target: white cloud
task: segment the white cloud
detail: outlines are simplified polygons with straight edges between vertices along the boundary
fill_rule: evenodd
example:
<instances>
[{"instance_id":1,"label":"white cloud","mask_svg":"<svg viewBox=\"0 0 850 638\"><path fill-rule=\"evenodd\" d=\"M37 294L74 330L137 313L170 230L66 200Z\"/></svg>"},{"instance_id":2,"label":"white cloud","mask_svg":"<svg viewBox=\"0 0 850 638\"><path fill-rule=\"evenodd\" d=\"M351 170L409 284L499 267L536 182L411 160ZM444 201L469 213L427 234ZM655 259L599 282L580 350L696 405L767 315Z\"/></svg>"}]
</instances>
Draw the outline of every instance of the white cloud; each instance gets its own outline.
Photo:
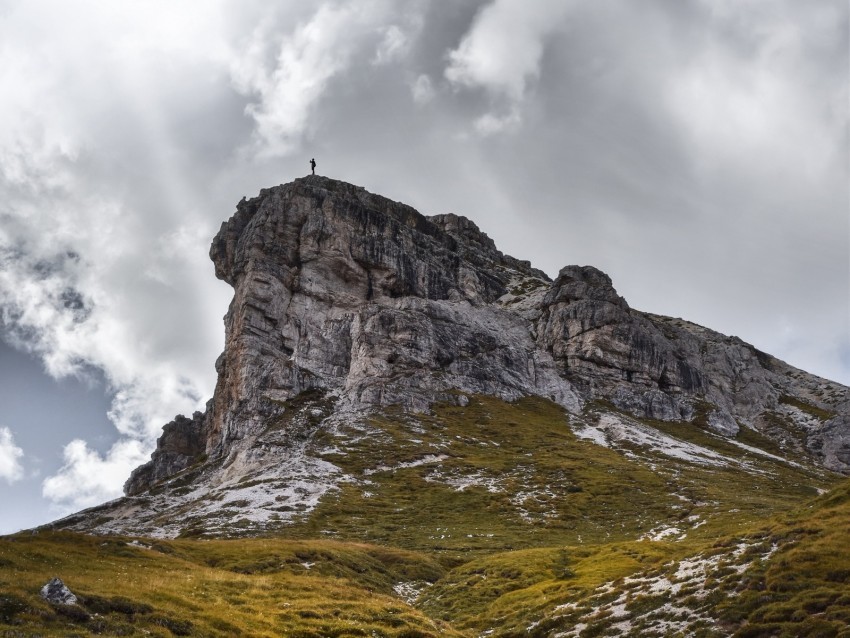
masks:
<instances>
[{"instance_id":1,"label":"white cloud","mask_svg":"<svg viewBox=\"0 0 850 638\"><path fill-rule=\"evenodd\" d=\"M42 489L44 497L52 501L61 513L69 513L121 496L122 487L131 470L147 460L151 450L135 440L122 440L117 442L104 457L90 449L84 441L76 439L65 446L63 453L64 464L57 474L46 479L43 483Z\"/></svg>"},{"instance_id":2,"label":"white cloud","mask_svg":"<svg viewBox=\"0 0 850 638\"><path fill-rule=\"evenodd\" d=\"M521 0L494 0L478 13L470 29L455 49L448 53L449 63L444 76L453 84L459 87L484 89L493 97L507 101L506 113L489 113L479 118L475 126L480 133L491 134L517 125L521 119L519 107L525 98L529 83L539 78L541 61L547 38L564 27L565 20L574 3L562 0L530 3Z\"/></svg>"},{"instance_id":3,"label":"white cloud","mask_svg":"<svg viewBox=\"0 0 850 638\"><path fill-rule=\"evenodd\" d=\"M134 212L121 210L117 206L68 195L64 210L47 202L37 209L20 203L8 218L16 232L0 232L0 318L19 345L40 355L52 377L83 375L89 367L101 369L116 395L110 417L121 434L151 439L175 413L197 409L211 392L214 379L211 363L174 340L192 340L175 332L175 324L168 320L172 313L203 324L198 310L188 307L178 310L180 289L190 284L194 271L192 259L181 253L156 253L153 246L133 243L145 235L131 221ZM82 227L75 231L56 223L53 235L34 238L31 233L51 227L51 217L70 216ZM101 229L98 233L87 232L93 227ZM209 278L209 267L205 266L205 275Z\"/></svg>"},{"instance_id":4,"label":"white cloud","mask_svg":"<svg viewBox=\"0 0 850 638\"><path fill-rule=\"evenodd\" d=\"M232 51L229 65L233 83L238 92L256 99L246 107L246 113L255 121L255 145L250 151L264 157L285 155L299 148L302 137L310 128L310 116L332 80L352 65L357 54L366 42L373 41L379 33L383 33L374 61L383 64L401 55L408 44L407 36L395 25L384 27L380 25L391 15L389 3L375 0L364 3L323 3L308 20L297 25L281 39L279 29L262 28L255 30L249 42Z\"/></svg>"},{"instance_id":5,"label":"white cloud","mask_svg":"<svg viewBox=\"0 0 850 638\"><path fill-rule=\"evenodd\" d=\"M521 119L518 108L514 107L509 110L506 114L487 113L478 118L474 123L475 130L481 135L486 136L516 129L521 124Z\"/></svg>"},{"instance_id":6,"label":"white cloud","mask_svg":"<svg viewBox=\"0 0 850 638\"><path fill-rule=\"evenodd\" d=\"M833 106L847 101L847 85L830 83L827 96L817 85L816 77L811 79L806 90L801 90L799 79L805 25L799 25L783 20L772 25L766 20L743 35L752 43L745 53L729 47L708 47L669 74L666 89L667 105L688 140L696 146L695 155L707 169L735 167L748 172L766 171L768 179L775 179L776 172L800 174L814 180L830 171L830 164L838 159L834 135L839 118L847 119L847 110L840 111Z\"/></svg>"},{"instance_id":7,"label":"white cloud","mask_svg":"<svg viewBox=\"0 0 850 638\"><path fill-rule=\"evenodd\" d=\"M8 427L0 427L0 478L4 479L10 484L20 480L23 476L23 468L19 460L24 456L23 450L15 445L13 434Z\"/></svg>"},{"instance_id":8,"label":"white cloud","mask_svg":"<svg viewBox=\"0 0 850 638\"><path fill-rule=\"evenodd\" d=\"M426 74L421 74L411 84L411 92L413 99L416 104L423 105L428 103L435 97L435 91L430 77Z\"/></svg>"},{"instance_id":9,"label":"white cloud","mask_svg":"<svg viewBox=\"0 0 850 638\"><path fill-rule=\"evenodd\" d=\"M375 56L372 61L374 65L382 65L391 63L403 57L408 51L410 44L410 40L403 30L397 25L390 25L382 29L384 36L378 46Z\"/></svg>"},{"instance_id":10,"label":"white cloud","mask_svg":"<svg viewBox=\"0 0 850 638\"><path fill-rule=\"evenodd\" d=\"M186 152L175 132L183 131L187 111L195 116L211 88L199 68L218 74L229 92L218 43L224 36L216 5L159 6L135 2L88 11L62 3L33 2L12 4L0 24L0 119L15 125L0 126L0 329L19 347L40 356L48 373L57 378L100 371L115 396L110 415L119 434L136 439L122 444L107 462L125 475L106 474L118 491L132 464L145 457L125 453L134 447L148 448L163 425L177 414L200 409L215 385L214 357L221 344L221 318L229 295L212 277L207 251L218 221L206 217L204 197L189 192L191 172L184 164ZM78 484L76 500L90 502L106 492L83 481ZM47 497L62 493L52 482Z\"/></svg>"}]
</instances>

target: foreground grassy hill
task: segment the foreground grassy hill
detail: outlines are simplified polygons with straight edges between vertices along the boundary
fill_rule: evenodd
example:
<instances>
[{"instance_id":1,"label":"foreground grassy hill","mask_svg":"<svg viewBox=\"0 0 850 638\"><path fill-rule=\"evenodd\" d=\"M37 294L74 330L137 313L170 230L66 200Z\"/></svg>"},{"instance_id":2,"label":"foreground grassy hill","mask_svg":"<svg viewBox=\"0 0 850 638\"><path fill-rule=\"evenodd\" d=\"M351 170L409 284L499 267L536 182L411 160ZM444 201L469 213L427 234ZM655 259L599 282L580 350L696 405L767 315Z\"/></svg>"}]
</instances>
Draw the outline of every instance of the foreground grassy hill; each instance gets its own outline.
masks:
<instances>
[{"instance_id":1,"label":"foreground grassy hill","mask_svg":"<svg viewBox=\"0 0 850 638\"><path fill-rule=\"evenodd\" d=\"M437 618L451 619L455 627L466 629L496 628L495 636L750 636L755 637L850 636L850 482L844 482L829 493L786 515L714 540L629 542L577 547L549 548L502 553L471 562L449 572L420 599L418 606Z\"/></svg>"},{"instance_id":2,"label":"foreground grassy hill","mask_svg":"<svg viewBox=\"0 0 850 638\"><path fill-rule=\"evenodd\" d=\"M529 549L485 555L448 570L433 555L351 542L259 539L151 541L60 532L10 536L0 540L0 635L8 637L88 635L209 636L477 636L625 635L640 636L850 636L850 481L794 511L737 534L710 541L638 541ZM81 599L79 607L50 606L38 597L38 589L53 575L60 575Z\"/></svg>"},{"instance_id":3,"label":"foreground grassy hill","mask_svg":"<svg viewBox=\"0 0 850 638\"><path fill-rule=\"evenodd\" d=\"M850 483L816 468L785 459L784 452L752 429L729 441L695 425L636 421L601 403L570 419L549 401L531 398L508 404L491 398L473 398L466 407L440 406L430 415L390 414L331 430L313 427L309 418L324 409L322 396L304 396L290 406L285 422L269 424L270 435L286 431L293 449L307 450L342 469L349 478L327 492L315 507L287 512L260 527L221 495L228 518L216 514L179 520L182 538L168 540L117 535L97 536L51 530L0 538L0 637L69 635L312 636L850 636ZM39 588L53 576L61 577L82 601L74 608L53 607L38 598ZM156 488L162 494L187 489L187 478L203 472L203 462ZM262 477L245 476L239 489L265 489ZM109 520L109 509L87 515Z\"/></svg>"},{"instance_id":4,"label":"foreground grassy hill","mask_svg":"<svg viewBox=\"0 0 850 638\"><path fill-rule=\"evenodd\" d=\"M0 542L0 636L101 634L105 635L252 636L399 636L462 635L407 605L394 594L393 584L403 579L438 579L445 571L429 557L387 548L324 541L302 542L275 540L206 541L191 540L151 543L120 538L107 539L66 532L7 537ZM61 576L82 602L74 607L52 606L39 599L38 590L51 576Z\"/></svg>"}]
</instances>

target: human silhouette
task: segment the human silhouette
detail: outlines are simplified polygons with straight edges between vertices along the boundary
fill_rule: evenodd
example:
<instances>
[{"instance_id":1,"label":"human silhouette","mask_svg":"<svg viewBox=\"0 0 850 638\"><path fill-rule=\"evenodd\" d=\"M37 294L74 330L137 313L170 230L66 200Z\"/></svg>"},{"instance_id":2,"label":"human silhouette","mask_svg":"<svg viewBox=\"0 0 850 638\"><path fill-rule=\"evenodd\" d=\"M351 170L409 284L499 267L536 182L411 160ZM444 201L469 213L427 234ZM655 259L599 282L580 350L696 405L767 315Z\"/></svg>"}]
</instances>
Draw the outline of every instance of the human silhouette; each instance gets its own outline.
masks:
<instances>
[{"instance_id":1,"label":"human silhouette","mask_svg":"<svg viewBox=\"0 0 850 638\"><path fill-rule=\"evenodd\" d=\"M315 171L316 163L314 158L310 160L310 167L311 165L312 174L315 175Z\"/></svg>"}]
</instances>

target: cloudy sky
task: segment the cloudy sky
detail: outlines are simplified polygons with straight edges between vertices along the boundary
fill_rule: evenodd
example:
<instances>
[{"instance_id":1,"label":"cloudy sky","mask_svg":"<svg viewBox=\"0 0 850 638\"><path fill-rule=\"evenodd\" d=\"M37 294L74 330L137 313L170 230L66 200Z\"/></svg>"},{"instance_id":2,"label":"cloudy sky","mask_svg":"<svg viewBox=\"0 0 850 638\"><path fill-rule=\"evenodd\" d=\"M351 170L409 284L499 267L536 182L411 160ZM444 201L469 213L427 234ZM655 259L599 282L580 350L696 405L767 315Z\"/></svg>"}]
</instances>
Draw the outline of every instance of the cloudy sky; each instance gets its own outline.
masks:
<instances>
[{"instance_id":1,"label":"cloudy sky","mask_svg":"<svg viewBox=\"0 0 850 638\"><path fill-rule=\"evenodd\" d=\"M850 385L850 194L848 190L848 2L839 0L400 0L115 2L0 0L0 533L15 531L117 496L130 469L146 459L162 425L178 413L190 414L211 396L231 289L215 278L207 254L211 239L241 197L306 174L311 156L323 173L410 204L426 214L455 212L473 218L505 252L531 261L553 276L566 264L592 264L606 271L633 308L687 318L747 341L802 368Z\"/></svg>"}]
</instances>

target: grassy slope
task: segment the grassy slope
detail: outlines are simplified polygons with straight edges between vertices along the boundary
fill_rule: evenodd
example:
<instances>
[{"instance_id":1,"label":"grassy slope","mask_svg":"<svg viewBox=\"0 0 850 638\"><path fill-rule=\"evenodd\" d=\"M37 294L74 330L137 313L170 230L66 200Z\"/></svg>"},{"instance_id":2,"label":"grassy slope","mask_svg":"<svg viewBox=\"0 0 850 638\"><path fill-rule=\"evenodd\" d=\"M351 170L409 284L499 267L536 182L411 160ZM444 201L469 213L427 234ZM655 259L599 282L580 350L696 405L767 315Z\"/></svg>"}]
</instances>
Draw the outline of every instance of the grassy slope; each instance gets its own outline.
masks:
<instances>
[{"instance_id":1,"label":"grassy slope","mask_svg":"<svg viewBox=\"0 0 850 638\"><path fill-rule=\"evenodd\" d=\"M587 557L577 556L570 577L540 579L535 584L494 600L481 617L472 617L474 623L499 621L502 635L548 636L562 631L565 636L621 635L626 636L717 636L794 638L807 637L850 637L850 546L847 541L850 527L850 480L801 509L754 526L748 531L703 544L637 543L595 548ZM704 560L705 570L699 570L694 580L682 574L681 567ZM457 569L440 582L459 578ZM682 587L677 592L668 586L673 582ZM624 609L615 610L614 602L623 603ZM612 561L609 555L613 550L619 559Z\"/></svg>"},{"instance_id":2,"label":"grassy slope","mask_svg":"<svg viewBox=\"0 0 850 638\"><path fill-rule=\"evenodd\" d=\"M385 543L420 551L437 552L448 566L481 554L501 550L634 539L660 525L692 526L687 517L698 517L705 523L687 534L708 539L800 504L834 481L820 473L755 456L691 425L667 425L680 440L691 441L736 459L747 458L758 469L707 466L678 462L635 445L616 451L576 437L560 407L541 398L526 398L511 404L481 396L464 408L443 405L434 415L388 417L374 420L370 435L341 444L339 437L326 442L335 450L323 457L365 482L344 484L340 492L329 497L306 520L286 530L288 535L309 537L328 536L349 540ZM432 453L448 457L437 463L403 467ZM460 490L458 481L470 479L473 484Z\"/></svg>"},{"instance_id":3,"label":"grassy slope","mask_svg":"<svg viewBox=\"0 0 850 638\"><path fill-rule=\"evenodd\" d=\"M401 580L439 578L443 569L428 557L398 550L327 541L299 542L280 540L178 541L156 542L150 550L127 545L127 539L94 537L58 531L31 536L18 535L0 540L0 629L37 629L40 635L67 635L70 630L111 635L133 635L258 636L424 636L458 635L393 596L392 584ZM51 606L38 598L38 589L50 578L59 574L81 601L90 618ZM26 636L31 633L0 634Z\"/></svg>"},{"instance_id":4,"label":"grassy slope","mask_svg":"<svg viewBox=\"0 0 850 638\"><path fill-rule=\"evenodd\" d=\"M431 416L388 415L373 422L369 433L317 433L314 445L328 449L324 457L360 479L329 495L311 515L265 539L151 541L153 549L130 547L124 540L60 533L0 538L0 636L67 635L70 630L128 636L143 629L154 635L219 635L386 636L473 635L492 629L495 635L546 635L580 628L573 635L599 635L616 630L646 637L678 614L689 635L839 635L839 626L848 620L850 484L814 500L816 489L837 485L834 477L746 453L750 467L718 467L676 462L633 444L616 451L576 438L560 408L539 398L510 403L479 397L466 408L441 407ZM71 619L38 599L38 588L55 574L63 578L95 617ZM667 433L734 458L742 458L742 450L697 427L651 423ZM709 593L684 580L676 593L652 588L661 578L676 581L676 569L687 557L705 560ZM412 608L392 593L398 582L427 586ZM638 540L642 534L668 526L680 531L661 542ZM428 454L446 456L440 462L425 462Z\"/></svg>"},{"instance_id":5,"label":"grassy slope","mask_svg":"<svg viewBox=\"0 0 850 638\"><path fill-rule=\"evenodd\" d=\"M769 561L755 566L735 588L735 594L718 606L719 617L739 629L740 636L850 636L850 482L845 481L837 488L804 507L782 517L768 529L771 541L783 545Z\"/></svg>"}]
</instances>

